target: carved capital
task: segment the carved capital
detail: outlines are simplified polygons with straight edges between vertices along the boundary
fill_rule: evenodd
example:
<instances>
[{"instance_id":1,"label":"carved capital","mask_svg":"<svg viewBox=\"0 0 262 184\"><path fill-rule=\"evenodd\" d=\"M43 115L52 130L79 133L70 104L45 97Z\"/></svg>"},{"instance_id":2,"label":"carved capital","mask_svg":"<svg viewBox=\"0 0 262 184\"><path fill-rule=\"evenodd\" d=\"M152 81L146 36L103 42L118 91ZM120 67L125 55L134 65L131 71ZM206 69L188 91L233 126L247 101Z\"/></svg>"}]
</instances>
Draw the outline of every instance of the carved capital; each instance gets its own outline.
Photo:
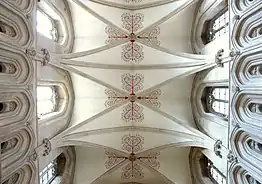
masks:
<instances>
[{"instance_id":1,"label":"carved capital","mask_svg":"<svg viewBox=\"0 0 262 184\"><path fill-rule=\"evenodd\" d=\"M41 65L43 66L47 65L50 61L50 55L48 50L43 48L41 49L43 56L43 60L42 58Z\"/></svg>"},{"instance_id":2,"label":"carved capital","mask_svg":"<svg viewBox=\"0 0 262 184\"><path fill-rule=\"evenodd\" d=\"M238 162L238 160L236 156L235 156L231 150L230 150L227 156L227 159L229 163L234 163Z\"/></svg>"},{"instance_id":3,"label":"carved capital","mask_svg":"<svg viewBox=\"0 0 262 184\"><path fill-rule=\"evenodd\" d=\"M240 20L241 16L240 18L240 15L235 15L234 18L234 20Z\"/></svg>"},{"instance_id":4,"label":"carved capital","mask_svg":"<svg viewBox=\"0 0 262 184\"><path fill-rule=\"evenodd\" d=\"M221 140L217 140L215 144L214 145L214 151L217 156L221 158L222 158L221 150L222 148L222 141Z\"/></svg>"},{"instance_id":5,"label":"carved capital","mask_svg":"<svg viewBox=\"0 0 262 184\"><path fill-rule=\"evenodd\" d=\"M31 48L32 49L26 49L26 54L29 56L34 58L35 57L37 53L35 49Z\"/></svg>"},{"instance_id":6,"label":"carved capital","mask_svg":"<svg viewBox=\"0 0 262 184\"><path fill-rule=\"evenodd\" d=\"M236 93L236 92L240 92L240 90L239 86L232 86L232 91Z\"/></svg>"},{"instance_id":7,"label":"carved capital","mask_svg":"<svg viewBox=\"0 0 262 184\"><path fill-rule=\"evenodd\" d=\"M224 49L219 49L221 50L218 50L217 54L215 56L215 61L218 67L224 67L224 63L223 65L222 60L223 60L222 57L224 53Z\"/></svg>"},{"instance_id":8,"label":"carved capital","mask_svg":"<svg viewBox=\"0 0 262 184\"><path fill-rule=\"evenodd\" d=\"M238 55L240 55L240 51L235 51L237 50L232 49L229 54L230 57L234 57Z\"/></svg>"},{"instance_id":9,"label":"carved capital","mask_svg":"<svg viewBox=\"0 0 262 184\"><path fill-rule=\"evenodd\" d=\"M45 138L47 139L43 139L43 144L44 148L45 148L43 152L43 156L45 156L49 155L49 154L51 151L51 141L50 143L49 139Z\"/></svg>"}]
</instances>

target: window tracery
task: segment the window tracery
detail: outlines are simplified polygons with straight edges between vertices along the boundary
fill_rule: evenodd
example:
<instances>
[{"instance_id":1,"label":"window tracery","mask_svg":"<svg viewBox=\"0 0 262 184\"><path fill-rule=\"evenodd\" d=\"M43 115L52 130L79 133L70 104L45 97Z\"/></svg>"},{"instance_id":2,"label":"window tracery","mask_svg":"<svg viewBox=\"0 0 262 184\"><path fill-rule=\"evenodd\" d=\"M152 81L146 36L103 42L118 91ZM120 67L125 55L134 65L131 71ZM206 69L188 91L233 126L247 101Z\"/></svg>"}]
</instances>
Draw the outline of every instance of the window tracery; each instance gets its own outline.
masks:
<instances>
[{"instance_id":1,"label":"window tracery","mask_svg":"<svg viewBox=\"0 0 262 184\"><path fill-rule=\"evenodd\" d=\"M206 90L206 94L203 96L205 97L206 111L209 113L213 113L213 114L227 118L228 117L229 105L229 91L228 87L224 86L225 87L208 87Z\"/></svg>"},{"instance_id":2,"label":"window tracery","mask_svg":"<svg viewBox=\"0 0 262 184\"><path fill-rule=\"evenodd\" d=\"M58 110L59 96L58 91L58 87L56 86L38 86L37 89L37 112L38 116L40 119L44 116L51 113L55 112Z\"/></svg>"},{"instance_id":3,"label":"window tracery","mask_svg":"<svg viewBox=\"0 0 262 184\"><path fill-rule=\"evenodd\" d=\"M214 184L226 184L226 178L213 164L209 159L208 161L208 167L207 165L208 171L208 176Z\"/></svg>"},{"instance_id":4,"label":"window tracery","mask_svg":"<svg viewBox=\"0 0 262 184\"><path fill-rule=\"evenodd\" d=\"M40 179L40 184L50 184L58 175L57 166L57 162L55 159L54 161L50 163L39 173Z\"/></svg>"},{"instance_id":5,"label":"window tracery","mask_svg":"<svg viewBox=\"0 0 262 184\"><path fill-rule=\"evenodd\" d=\"M203 36L202 37L203 40L205 44L209 43L225 34L227 34L229 31L229 12L227 8L225 8L215 16L214 17L214 18L208 21L205 26L206 28Z\"/></svg>"}]
</instances>

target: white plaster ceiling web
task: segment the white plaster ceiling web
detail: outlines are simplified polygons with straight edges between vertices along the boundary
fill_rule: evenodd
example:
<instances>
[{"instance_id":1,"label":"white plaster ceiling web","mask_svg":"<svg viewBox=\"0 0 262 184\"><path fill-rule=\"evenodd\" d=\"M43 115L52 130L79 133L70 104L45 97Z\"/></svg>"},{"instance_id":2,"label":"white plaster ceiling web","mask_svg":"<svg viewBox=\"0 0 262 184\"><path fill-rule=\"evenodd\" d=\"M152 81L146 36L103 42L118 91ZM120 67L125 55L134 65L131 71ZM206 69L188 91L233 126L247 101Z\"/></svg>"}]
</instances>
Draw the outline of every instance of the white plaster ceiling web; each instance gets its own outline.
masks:
<instances>
[{"instance_id":1,"label":"white plaster ceiling web","mask_svg":"<svg viewBox=\"0 0 262 184\"><path fill-rule=\"evenodd\" d=\"M73 0L71 6L75 29L75 40L74 53L63 55L56 61L60 67L71 71L75 94L75 107L70 128L61 134L62 139L57 145L73 145L90 148L86 149L82 148L76 149L80 158L86 161L78 160L76 168L76 178L77 184L82 184L84 180L91 184L108 183L126 183L130 182L147 183L154 183L183 184L189 180L182 178L176 179L181 174L179 170L175 178L169 171L179 167L174 159L179 159L179 148L183 149L185 155L181 161L187 165L187 149L182 147L198 146L206 148L212 146L212 141L194 127L189 98L192 84L193 74L210 62L206 56L193 55L186 44L179 46L180 42L169 43L173 38L171 33L176 31L175 23L192 20L192 14L185 12L188 16L182 16L182 20L173 18L194 1L173 1L162 6L134 11L128 10L129 2L125 2L121 5L128 5L124 9L114 8L108 4L117 2L107 0L108 5L95 3L95 1ZM144 4L161 2L156 0L152 1L143 0L139 2L130 2L133 4L139 3ZM189 43L189 31L179 41ZM86 170L81 169L97 163L98 167ZM184 168L185 175L189 176L190 172ZM97 155L94 160L90 159L91 154ZM81 177L89 177L82 181ZM170 26L169 33L166 27ZM177 153L174 158L172 153Z\"/></svg>"}]
</instances>

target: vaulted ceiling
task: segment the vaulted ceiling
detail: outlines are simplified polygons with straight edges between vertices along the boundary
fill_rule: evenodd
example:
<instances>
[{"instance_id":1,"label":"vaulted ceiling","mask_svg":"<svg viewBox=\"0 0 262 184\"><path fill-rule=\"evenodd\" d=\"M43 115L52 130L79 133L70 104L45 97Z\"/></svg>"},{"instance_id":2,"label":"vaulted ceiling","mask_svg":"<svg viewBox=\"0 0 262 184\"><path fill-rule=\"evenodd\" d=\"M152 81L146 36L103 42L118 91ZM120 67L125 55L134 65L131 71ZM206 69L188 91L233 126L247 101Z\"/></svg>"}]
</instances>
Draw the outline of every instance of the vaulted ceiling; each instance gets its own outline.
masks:
<instances>
[{"instance_id":1,"label":"vaulted ceiling","mask_svg":"<svg viewBox=\"0 0 262 184\"><path fill-rule=\"evenodd\" d=\"M190 39L191 28L195 5L193 0L168 1L158 0L72 0L70 3L75 31L75 42L73 54L57 56L55 64L61 67L71 71L75 94L75 105L72 120L71 127L63 133L63 138L59 145L77 145L77 162L75 178L75 184L132 183L132 182L154 184L166 183L187 184L191 183L188 160L189 147L194 146L208 148L212 147L213 141L196 129L192 118L190 98L193 74L208 66L212 60L208 56L192 54Z\"/></svg>"}]
</instances>

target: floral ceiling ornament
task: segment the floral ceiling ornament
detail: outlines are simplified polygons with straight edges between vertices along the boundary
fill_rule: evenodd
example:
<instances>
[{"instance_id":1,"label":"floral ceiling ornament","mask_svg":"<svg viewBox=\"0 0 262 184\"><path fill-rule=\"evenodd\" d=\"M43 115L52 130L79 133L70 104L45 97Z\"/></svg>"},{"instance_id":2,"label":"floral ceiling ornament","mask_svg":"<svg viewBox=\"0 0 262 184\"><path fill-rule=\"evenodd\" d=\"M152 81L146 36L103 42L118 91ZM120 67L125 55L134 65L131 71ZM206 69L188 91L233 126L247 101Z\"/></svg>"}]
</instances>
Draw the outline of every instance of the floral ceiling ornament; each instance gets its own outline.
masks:
<instances>
[{"instance_id":1,"label":"floral ceiling ornament","mask_svg":"<svg viewBox=\"0 0 262 184\"><path fill-rule=\"evenodd\" d=\"M141 136L137 134L138 135L132 136L134 135L126 135L122 137L122 149L128 152L136 153L142 150L143 150L144 138Z\"/></svg>"},{"instance_id":2,"label":"floral ceiling ornament","mask_svg":"<svg viewBox=\"0 0 262 184\"><path fill-rule=\"evenodd\" d=\"M121 16L122 23L122 27L127 30L129 34L124 33L121 31L117 29L113 28L109 26L106 27L105 31L108 36L108 39L106 40L106 44L109 44L115 41L122 40L126 40L129 42L122 46L121 59L126 62L128 63L132 63L133 64L141 62L144 58L143 46L140 44L136 43L136 40L142 40L150 44L160 45L160 41L157 40L157 38L160 33L160 29L159 27L155 27L138 35L135 33L143 28L144 15L140 13L123 13Z\"/></svg>"},{"instance_id":3,"label":"floral ceiling ornament","mask_svg":"<svg viewBox=\"0 0 262 184\"><path fill-rule=\"evenodd\" d=\"M160 154L158 151L157 153L153 152L146 155L144 155L138 156L137 153L143 150L144 139L141 135L137 134L136 135L132 135L128 134L130 135L124 135L122 138L122 150L129 152L129 156L125 156L119 155L117 153L106 151L105 153L109 159L105 162L105 166L108 170L109 169L116 165L125 160L129 160L130 162L122 168L122 172L121 177L123 180L128 179L140 179L144 177L143 169L142 166L136 161L138 160L158 170L160 166L160 162L156 159Z\"/></svg>"},{"instance_id":4,"label":"floral ceiling ornament","mask_svg":"<svg viewBox=\"0 0 262 184\"><path fill-rule=\"evenodd\" d=\"M150 31L144 32L142 33L137 36L137 38L143 40L152 45L160 45L160 40L159 42L158 37L160 34L160 28L158 27L153 27L155 28L148 30Z\"/></svg>"},{"instance_id":5,"label":"floral ceiling ornament","mask_svg":"<svg viewBox=\"0 0 262 184\"><path fill-rule=\"evenodd\" d=\"M121 156L116 154L116 153L108 151L105 152L105 153L108 158L108 159L105 164L106 169L110 169L111 168L115 165L116 165L125 160L125 158Z\"/></svg>"},{"instance_id":6,"label":"floral ceiling ornament","mask_svg":"<svg viewBox=\"0 0 262 184\"><path fill-rule=\"evenodd\" d=\"M123 13L121 16L122 24L123 22L122 27L129 31L132 35L133 32L133 34L142 28L143 28L144 15L140 13L134 13L136 14L128 13Z\"/></svg>"},{"instance_id":7,"label":"floral ceiling ornament","mask_svg":"<svg viewBox=\"0 0 262 184\"><path fill-rule=\"evenodd\" d=\"M128 163L124 168L123 166L121 178L124 179L131 179L133 178L138 179L142 179L144 177L143 168L139 165L136 163L130 162L132 163Z\"/></svg>"},{"instance_id":8,"label":"floral ceiling ornament","mask_svg":"<svg viewBox=\"0 0 262 184\"><path fill-rule=\"evenodd\" d=\"M123 60L128 63L137 63L141 62L144 58L143 46L136 43L130 42L132 43L128 43L122 46L122 50L121 55L122 60Z\"/></svg>"},{"instance_id":9,"label":"floral ceiling ornament","mask_svg":"<svg viewBox=\"0 0 262 184\"><path fill-rule=\"evenodd\" d=\"M108 100L106 100L105 105L107 107L109 107L114 106L114 105L123 103L124 104L126 99L128 98L124 96L123 97L118 93L115 91L111 89L107 89L106 88L105 93L108 97Z\"/></svg>"},{"instance_id":10,"label":"floral ceiling ornament","mask_svg":"<svg viewBox=\"0 0 262 184\"><path fill-rule=\"evenodd\" d=\"M160 89L154 90L150 92L145 95L136 95L139 91L143 89L144 77L142 74L137 73L131 74L133 73L126 73L121 76L122 88L123 89L127 91L128 93L127 95L123 95L119 94L113 90L108 88L105 92L108 97L107 102L106 100L105 105L106 107L110 107L116 105L121 105L127 103L129 103L127 105L123 107L123 110L120 118L126 122L141 122L144 120L143 107L135 102L140 101L152 106L152 107L156 108L160 108L161 104L158 99L158 98L161 94L161 90Z\"/></svg>"}]
</instances>

